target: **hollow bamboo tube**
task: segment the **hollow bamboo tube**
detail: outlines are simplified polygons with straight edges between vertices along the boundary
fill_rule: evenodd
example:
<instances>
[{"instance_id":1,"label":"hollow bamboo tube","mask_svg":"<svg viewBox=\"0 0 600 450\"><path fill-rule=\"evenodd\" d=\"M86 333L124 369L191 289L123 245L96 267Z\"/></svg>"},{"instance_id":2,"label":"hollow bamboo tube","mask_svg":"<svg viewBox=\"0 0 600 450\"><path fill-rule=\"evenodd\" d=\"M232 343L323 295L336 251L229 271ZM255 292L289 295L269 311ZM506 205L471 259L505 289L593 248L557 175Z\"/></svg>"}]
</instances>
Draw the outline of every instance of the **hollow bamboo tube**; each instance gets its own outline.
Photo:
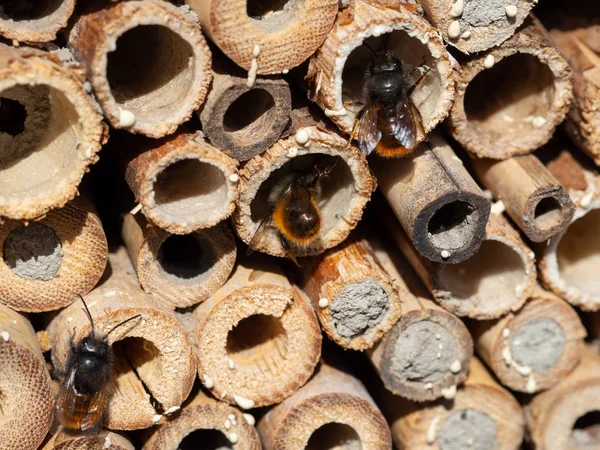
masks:
<instances>
[{"instance_id":1,"label":"hollow bamboo tube","mask_svg":"<svg viewBox=\"0 0 600 450\"><path fill-rule=\"evenodd\" d=\"M212 227L232 214L239 194L238 184L239 178L236 168L237 162L206 142L196 134L183 133L160 141L141 139L132 139L129 153L125 155L126 163L125 178L141 206L141 210L151 223L173 234L188 234L200 228Z\"/></svg>"},{"instance_id":2,"label":"hollow bamboo tube","mask_svg":"<svg viewBox=\"0 0 600 450\"><path fill-rule=\"evenodd\" d=\"M529 434L537 449L544 450L577 450L585 448L594 448L598 446L598 410L600 410L600 355L587 343L582 349L581 360L579 365L557 385L551 389L536 395L525 408L525 415Z\"/></svg>"},{"instance_id":3,"label":"hollow bamboo tube","mask_svg":"<svg viewBox=\"0 0 600 450\"><path fill-rule=\"evenodd\" d=\"M395 444L400 448L415 450L459 450L471 448L480 449L516 450L521 448L524 431L524 420L521 407L510 393L495 382L478 359L473 358L469 375L464 387L458 389L452 402L440 400L433 403L414 403L390 393L383 394L382 409L388 420Z\"/></svg>"},{"instance_id":4,"label":"hollow bamboo tube","mask_svg":"<svg viewBox=\"0 0 600 450\"><path fill-rule=\"evenodd\" d=\"M222 288L197 307L194 313L196 343L198 355L198 373L204 384L216 398L241 407L245 409L277 403L290 396L307 381L319 359L321 347L321 332L314 312L308 301L296 287L292 286L275 261L256 255L238 262L232 275Z\"/></svg>"},{"instance_id":5,"label":"hollow bamboo tube","mask_svg":"<svg viewBox=\"0 0 600 450\"><path fill-rule=\"evenodd\" d=\"M199 16L203 29L214 43L232 60L238 65L249 72L249 78L258 74L273 74L284 73L306 60L322 43L331 29L338 10L338 0L293 0L287 1L267 0L185 0Z\"/></svg>"},{"instance_id":6,"label":"hollow bamboo tube","mask_svg":"<svg viewBox=\"0 0 600 450\"><path fill-rule=\"evenodd\" d=\"M167 2L158 0L134 0L125 2L111 3L100 9L91 9L79 17L70 34L69 45L75 56L84 66L89 80L107 119L113 127L125 129L130 132L157 138L173 133L179 125L190 118L193 111L201 105L206 95L211 79L210 67L211 61L210 51L197 23L184 11Z\"/></svg>"},{"instance_id":7,"label":"hollow bamboo tube","mask_svg":"<svg viewBox=\"0 0 600 450\"><path fill-rule=\"evenodd\" d=\"M303 288L312 302L322 327L330 339L344 348L356 350L364 350L373 346L393 325L401 316L401 299L390 277L383 269L366 240L355 235L338 246L303 263L304 283Z\"/></svg>"},{"instance_id":8,"label":"hollow bamboo tube","mask_svg":"<svg viewBox=\"0 0 600 450\"><path fill-rule=\"evenodd\" d=\"M423 289L415 289L411 287L420 283L408 263L393 244L370 236L369 241L374 249L374 253L385 270L397 285L402 301L403 312L402 316L374 347L367 351L367 355L377 371L386 389L393 393L415 401L430 401L442 397L452 396L457 386L463 383L466 379L473 353L473 344L470 334L462 321L420 294Z\"/></svg>"},{"instance_id":9,"label":"hollow bamboo tube","mask_svg":"<svg viewBox=\"0 0 600 450\"><path fill-rule=\"evenodd\" d=\"M548 141L552 135L556 126L566 117L572 98L572 73L566 61L548 39L544 30L536 21L532 21L499 46L484 53L476 54L456 70L457 86L456 99L450 112L448 126L453 136L466 150L479 157L499 159L530 153Z\"/></svg>"},{"instance_id":10,"label":"hollow bamboo tube","mask_svg":"<svg viewBox=\"0 0 600 450\"><path fill-rule=\"evenodd\" d=\"M59 30L65 27L70 17L73 13L75 6L76 0L50 0L45 2L7 2L2 5L2 13L0 19L0 35L10 40L34 43L43 42L49 42L54 40Z\"/></svg>"},{"instance_id":11,"label":"hollow bamboo tube","mask_svg":"<svg viewBox=\"0 0 600 450\"><path fill-rule=\"evenodd\" d=\"M2 251L0 262L0 302L20 311L33 312L49 311L64 307L79 299L79 295L85 295L94 287L101 277L106 266L108 250L107 241L99 218L94 211L93 206L83 198L79 197L62 208L52 210L41 220L27 224L12 220L5 220L0 225L0 247Z\"/></svg>"},{"instance_id":12,"label":"hollow bamboo tube","mask_svg":"<svg viewBox=\"0 0 600 450\"><path fill-rule=\"evenodd\" d=\"M345 370L322 360L317 372L306 385L299 389L295 394L269 410L260 420L257 427L265 450L289 450L327 448L360 448L364 450L391 450L392 446L390 432L383 416L365 388L359 380Z\"/></svg>"},{"instance_id":13,"label":"hollow bamboo tube","mask_svg":"<svg viewBox=\"0 0 600 450\"><path fill-rule=\"evenodd\" d=\"M535 2L524 0L519 0L508 2L490 2L486 0L465 1L461 0L421 0L420 3L423 7L429 20L436 26L446 42L467 54L484 51L496 46L511 37L527 17Z\"/></svg>"},{"instance_id":14,"label":"hollow bamboo tube","mask_svg":"<svg viewBox=\"0 0 600 450\"><path fill-rule=\"evenodd\" d=\"M424 81L417 86L410 97L422 116L424 132L428 133L447 116L454 98L454 83L450 58L438 33L424 18L414 12L415 5L399 4L391 7L361 0L353 2L353 15L349 20L347 14L340 14L326 40L311 58L306 78L310 83L309 95L325 112L344 133L351 134L357 114L364 105L363 91L364 75L373 56L367 45L383 54L384 42L387 42L387 50L408 65L415 66L425 63L432 68ZM386 41L383 36L389 36ZM420 141L425 136L419 136Z\"/></svg>"},{"instance_id":15,"label":"hollow bamboo tube","mask_svg":"<svg viewBox=\"0 0 600 450\"><path fill-rule=\"evenodd\" d=\"M227 151L230 156L241 161L245 161L263 152L277 141L288 123L291 110L291 95L288 83L282 77L257 77L252 84L239 68L216 56L213 62L213 77L212 86L199 116L202 124L202 130L214 146Z\"/></svg>"},{"instance_id":16,"label":"hollow bamboo tube","mask_svg":"<svg viewBox=\"0 0 600 450\"><path fill-rule=\"evenodd\" d=\"M196 231L187 235L173 235L159 228L150 226L143 216L127 214L123 220L122 236L142 287L146 292L155 295L172 308L185 308L204 301L224 284L233 269L236 257L236 246L234 237L228 226L223 222L213 227Z\"/></svg>"},{"instance_id":17,"label":"hollow bamboo tube","mask_svg":"<svg viewBox=\"0 0 600 450\"><path fill-rule=\"evenodd\" d=\"M600 262L600 240L597 232L600 221L600 178L594 169L590 169L583 161L579 160L569 152L574 148L566 141L554 140L543 150L556 153L547 163L548 169L559 181L563 181L576 208L573 218L566 228L537 249L539 275L544 286L573 305L587 311L595 311L600 309L600 286L597 275Z\"/></svg>"},{"instance_id":18,"label":"hollow bamboo tube","mask_svg":"<svg viewBox=\"0 0 600 450\"><path fill-rule=\"evenodd\" d=\"M125 320L137 314L142 316L131 325L118 328L108 339L115 355L111 379L107 388L107 413L105 419L105 427L116 430L127 430L147 428L162 420L162 415L175 411L190 393L195 378L196 360L188 334L172 312L159 305L153 296L143 293L135 277L133 268L123 247L110 255L107 279L85 297L97 330L106 332ZM48 333L52 346L52 361L59 373L63 373L71 336L77 342L92 330L81 302L76 302L60 312L48 325Z\"/></svg>"},{"instance_id":19,"label":"hollow bamboo tube","mask_svg":"<svg viewBox=\"0 0 600 450\"><path fill-rule=\"evenodd\" d=\"M600 108L600 57L597 53L600 49L600 42L598 36L598 24L588 26L582 26L572 29L564 29L556 28L549 31L551 38L569 63L573 71L573 85L574 99L566 121L564 127L570 138L598 164L600 164L600 116L598 112ZM593 18L593 14L586 17Z\"/></svg>"},{"instance_id":20,"label":"hollow bamboo tube","mask_svg":"<svg viewBox=\"0 0 600 450\"><path fill-rule=\"evenodd\" d=\"M422 151L410 161L402 159L377 159L371 164L381 189L405 231L420 254L432 261L443 263L461 263L477 252L484 237L490 211L490 203L449 145L440 136L432 136L430 140L431 146L422 146Z\"/></svg>"},{"instance_id":21,"label":"hollow bamboo tube","mask_svg":"<svg viewBox=\"0 0 600 450\"><path fill-rule=\"evenodd\" d=\"M217 401L200 390L197 395L188 403L172 418L167 422L153 429L150 437L143 446L143 450L176 450L180 448L216 448L223 449L232 448L236 450L258 450L262 449L257 431L253 426L255 420L253 416L222 402Z\"/></svg>"},{"instance_id":22,"label":"hollow bamboo tube","mask_svg":"<svg viewBox=\"0 0 600 450\"><path fill-rule=\"evenodd\" d=\"M311 116L310 108L303 108L302 111L293 111L292 125L285 136L264 153L253 158L240 170L240 197L232 218L238 236L247 244L251 241L264 218L269 215L268 196L274 186L291 171L310 170L316 165L328 165L340 158L329 175L322 181L319 205L322 223L320 237L305 248L297 249L297 256L316 255L343 242L360 219L364 208L376 186L376 182L369 169L366 159L354 145L348 145L347 141L329 127L321 125L322 121L318 115ZM265 236L256 246L255 250L281 257L286 256L278 232L274 227L270 227Z\"/></svg>"},{"instance_id":23,"label":"hollow bamboo tube","mask_svg":"<svg viewBox=\"0 0 600 450\"><path fill-rule=\"evenodd\" d=\"M484 321L473 323L472 331L477 352L500 381L510 389L531 394L550 388L562 380L579 363L581 350L586 332L576 312L563 300L537 286L532 295L520 310L493 321Z\"/></svg>"},{"instance_id":24,"label":"hollow bamboo tube","mask_svg":"<svg viewBox=\"0 0 600 450\"><path fill-rule=\"evenodd\" d=\"M35 450L42 442L52 423L55 402L52 382L34 330L26 317L0 304L0 447L6 449Z\"/></svg>"},{"instance_id":25,"label":"hollow bamboo tube","mask_svg":"<svg viewBox=\"0 0 600 450\"><path fill-rule=\"evenodd\" d=\"M507 213L532 242L538 242L545 241L566 228L574 214L574 207L567 192L561 184L556 180L535 155L522 155L499 161L487 159L472 158L473 166L478 178L493 194L496 199L502 201Z\"/></svg>"},{"instance_id":26,"label":"hollow bamboo tube","mask_svg":"<svg viewBox=\"0 0 600 450\"><path fill-rule=\"evenodd\" d=\"M439 304L451 313L480 320L494 319L520 308L533 291L536 278L535 255L525 244L518 234L502 216L491 214L483 242L478 252L467 261L456 264L441 264L430 261L420 256L410 241L397 224L386 219L386 224L391 235Z\"/></svg>"},{"instance_id":27,"label":"hollow bamboo tube","mask_svg":"<svg viewBox=\"0 0 600 450\"><path fill-rule=\"evenodd\" d=\"M96 436L70 436L60 432L54 435L40 450L128 450L135 450L135 448L128 439L121 435L107 430L103 430Z\"/></svg>"},{"instance_id":28,"label":"hollow bamboo tube","mask_svg":"<svg viewBox=\"0 0 600 450\"><path fill-rule=\"evenodd\" d=\"M108 137L108 131L92 98L84 89L83 80L76 71L62 66L55 55L30 48L13 48L0 43L0 145L3 150L0 159L0 216L16 219L34 219L44 215L52 208L61 207L76 195L78 186L89 165L97 161L97 153Z\"/></svg>"}]
</instances>

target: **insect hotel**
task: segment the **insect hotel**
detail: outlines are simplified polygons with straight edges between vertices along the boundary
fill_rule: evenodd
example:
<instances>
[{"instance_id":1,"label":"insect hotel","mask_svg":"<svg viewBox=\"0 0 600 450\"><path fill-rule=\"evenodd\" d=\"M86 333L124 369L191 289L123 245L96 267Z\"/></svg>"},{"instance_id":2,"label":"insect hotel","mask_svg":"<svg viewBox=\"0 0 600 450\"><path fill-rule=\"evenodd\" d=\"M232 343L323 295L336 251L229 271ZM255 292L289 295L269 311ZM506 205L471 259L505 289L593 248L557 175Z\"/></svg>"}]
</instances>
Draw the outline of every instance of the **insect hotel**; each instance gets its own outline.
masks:
<instances>
[{"instance_id":1,"label":"insect hotel","mask_svg":"<svg viewBox=\"0 0 600 450\"><path fill-rule=\"evenodd\" d=\"M322 0L1 0L0 6L0 450L600 450L600 3L592 0Z\"/></svg>"}]
</instances>

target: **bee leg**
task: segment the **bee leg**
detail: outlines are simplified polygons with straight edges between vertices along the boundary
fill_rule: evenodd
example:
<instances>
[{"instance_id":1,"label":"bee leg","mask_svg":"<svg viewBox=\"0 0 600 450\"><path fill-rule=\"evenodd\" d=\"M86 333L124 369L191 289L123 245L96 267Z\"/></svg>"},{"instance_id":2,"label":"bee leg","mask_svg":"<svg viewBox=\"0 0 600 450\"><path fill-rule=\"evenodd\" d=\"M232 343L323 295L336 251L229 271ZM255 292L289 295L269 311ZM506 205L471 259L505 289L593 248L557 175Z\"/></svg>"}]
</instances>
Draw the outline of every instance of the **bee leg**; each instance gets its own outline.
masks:
<instances>
[{"instance_id":1,"label":"bee leg","mask_svg":"<svg viewBox=\"0 0 600 450\"><path fill-rule=\"evenodd\" d=\"M415 89L417 87L423 83L426 77L429 73L431 71L431 67L426 66L428 67L427 68L424 73L422 73L412 86L409 88L407 92L409 96L410 96ZM419 66L409 71L409 76L414 71L418 69L420 70L421 69L419 68L423 66Z\"/></svg>"},{"instance_id":2,"label":"bee leg","mask_svg":"<svg viewBox=\"0 0 600 450\"><path fill-rule=\"evenodd\" d=\"M412 113L416 120L415 121L416 125L418 129L418 133L420 131L425 138L426 138L427 135L423 126L423 120L419 110L418 109L411 100L410 103L410 108Z\"/></svg>"},{"instance_id":3,"label":"bee leg","mask_svg":"<svg viewBox=\"0 0 600 450\"><path fill-rule=\"evenodd\" d=\"M354 124L349 138L346 144L346 147L350 146L352 141L355 139L358 128L364 109L364 107L356 116Z\"/></svg>"}]
</instances>

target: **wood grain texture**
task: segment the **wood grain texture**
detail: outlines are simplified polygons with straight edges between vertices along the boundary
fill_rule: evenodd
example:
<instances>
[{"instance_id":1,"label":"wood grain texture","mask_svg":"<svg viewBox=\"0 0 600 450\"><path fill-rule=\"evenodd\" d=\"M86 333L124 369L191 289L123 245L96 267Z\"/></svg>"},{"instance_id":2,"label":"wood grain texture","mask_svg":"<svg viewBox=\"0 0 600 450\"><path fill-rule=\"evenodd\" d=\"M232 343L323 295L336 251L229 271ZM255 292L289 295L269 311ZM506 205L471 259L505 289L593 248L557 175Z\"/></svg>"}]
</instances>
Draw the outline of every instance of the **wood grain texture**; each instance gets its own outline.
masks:
<instances>
[{"instance_id":1,"label":"wood grain texture","mask_svg":"<svg viewBox=\"0 0 600 450\"><path fill-rule=\"evenodd\" d=\"M56 54L44 52L31 48L15 48L2 44L0 48L0 91L11 116L15 118L15 130L0 135L0 144L3 148L0 173L0 216L16 219L35 219L41 217L51 209L63 206L77 195L79 183L90 165L98 160L97 153L108 138L108 130L92 97L85 91L83 74L75 67L63 65Z\"/></svg>"},{"instance_id":2,"label":"wood grain texture","mask_svg":"<svg viewBox=\"0 0 600 450\"><path fill-rule=\"evenodd\" d=\"M25 316L14 311L5 305L0 305L0 448L7 450L13 449L34 450L41 444L52 423L55 403L54 392L50 376L33 328Z\"/></svg>"},{"instance_id":3,"label":"wood grain texture","mask_svg":"<svg viewBox=\"0 0 600 450\"><path fill-rule=\"evenodd\" d=\"M372 167L382 191L403 228L420 254L432 261L442 263L461 263L477 252L484 237L490 211L490 203L452 149L444 139L437 135L430 137L429 144L423 144L412 159L381 159L372 160Z\"/></svg>"},{"instance_id":4,"label":"wood grain texture","mask_svg":"<svg viewBox=\"0 0 600 450\"><path fill-rule=\"evenodd\" d=\"M195 327L194 332L198 358L198 373L204 384L217 399L233 404L240 403L239 398L244 399L242 407L247 403L257 407L277 403L290 396L309 379L320 357L321 345L321 331L313 309L299 289L291 285L276 261L255 254L250 258L241 258L231 276L224 286L194 310Z\"/></svg>"},{"instance_id":5,"label":"wood grain texture","mask_svg":"<svg viewBox=\"0 0 600 450\"><path fill-rule=\"evenodd\" d=\"M469 152L479 157L499 159L530 153L548 141L559 123L565 118L572 100L572 73L566 61L548 38L542 26L535 19L527 22L517 33L497 47L471 57L455 70L457 85L456 98L449 115L448 127L454 138Z\"/></svg>"},{"instance_id":6,"label":"wood grain texture","mask_svg":"<svg viewBox=\"0 0 600 450\"><path fill-rule=\"evenodd\" d=\"M114 128L123 128L130 132L157 138L173 133L179 125L190 118L192 114L204 101L211 79L211 54L197 22L182 10L167 2L156 0L137 0L124 2L111 3L100 9L91 6L79 16L70 33L69 47L79 62L85 67L87 77L108 121ZM131 69L132 65L137 67L136 72Z\"/></svg>"},{"instance_id":7,"label":"wood grain texture","mask_svg":"<svg viewBox=\"0 0 600 450\"><path fill-rule=\"evenodd\" d=\"M121 435L111 431L103 430L96 436L73 436L60 432L54 435L40 450L96 450L100 449L107 450L134 450L135 448L127 438Z\"/></svg>"}]
</instances>

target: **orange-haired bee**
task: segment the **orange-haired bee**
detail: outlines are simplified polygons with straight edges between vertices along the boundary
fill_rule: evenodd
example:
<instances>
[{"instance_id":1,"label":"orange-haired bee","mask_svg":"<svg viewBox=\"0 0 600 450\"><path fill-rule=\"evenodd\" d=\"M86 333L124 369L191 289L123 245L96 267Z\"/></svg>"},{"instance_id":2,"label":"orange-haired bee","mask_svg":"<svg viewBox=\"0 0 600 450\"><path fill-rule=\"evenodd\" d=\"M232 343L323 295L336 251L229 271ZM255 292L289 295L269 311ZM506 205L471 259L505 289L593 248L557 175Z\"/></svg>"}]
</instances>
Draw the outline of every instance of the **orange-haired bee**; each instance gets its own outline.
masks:
<instances>
[{"instance_id":1,"label":"orange-haired bee","mask_svg":"<svg viewBox=\"0 0 600 450\"><path fill-rule=\"evenodd\" d=\"M323 170L316 165L312 171L303 173L293 172L286 175L270 190L267 202L270 208L270 212L262 221L249 244L248 254L252 253L265 236L268 229L271 225L278 230L282 246L289 258L297 264L296 257L297 249L306 247L313 243L319 237L322 222L320 210L318 204L321 194L321 183L324 177L328 176L340 158L336 157L335 161Z\"/></svg>"},{"instance_id":2,"label":"orange-haired bee","mask_svg":"<svg viewBox=\"0 0 600 450\"><path fill-rule=\"evenodd\" d=\"M406 70L405 65L402 61L385 52L385 57L382 61L371 48L367 46L378 59L369 63L363 85L363 96L365 105L358 115L356 124L352 133L352 138L356 135L361 152L367 155L374 151L382 157L401 157L411 154L417 146L417 137L419 132L425 135L420 114L418 110L410 99L410 95L414 89L424 78L430 69L424 65L416 67L410 71ZM418 71L422 74L417 81L413 83L413 74Z\"/></svg>"},{"instance_id":3,"label":"orange-haired bee","mask_svg":"<svg viewBox=\"0 0 600 450\"><path fill-rule=\"evenodd\" d=\"M85 301L81 298L92 327L91 333L75 344L72 337L70 343L71 347L66 363L66 367L57 400L57 419L65 430L72 432L99 432L103 425L104 413L106 398L106 387L109 381L113 356L112 350L107 341L108 336L119 327L140 316L139 314L129 318L114 327L104 335L97 335L93 320Z\"/></svg>"}]
</instances>

